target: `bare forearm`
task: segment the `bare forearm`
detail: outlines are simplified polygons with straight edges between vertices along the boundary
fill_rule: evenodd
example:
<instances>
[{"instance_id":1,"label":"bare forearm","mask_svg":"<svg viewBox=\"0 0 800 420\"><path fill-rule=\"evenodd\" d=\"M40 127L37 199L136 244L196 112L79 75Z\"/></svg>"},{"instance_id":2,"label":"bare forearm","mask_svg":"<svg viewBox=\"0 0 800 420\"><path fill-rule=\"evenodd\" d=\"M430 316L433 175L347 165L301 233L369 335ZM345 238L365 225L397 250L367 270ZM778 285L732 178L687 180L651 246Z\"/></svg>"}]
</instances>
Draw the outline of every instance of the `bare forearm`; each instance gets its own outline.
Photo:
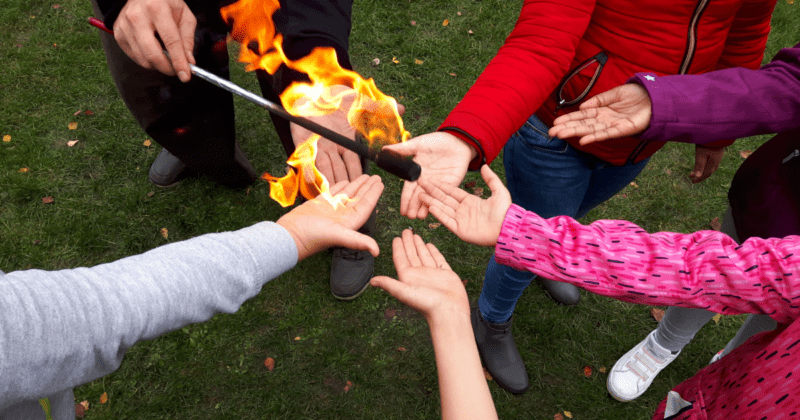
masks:
<instances>
[{"instance_id":1,"label":"bare forearm","mask_svg":"<svg viewBox=\"0 0 800 420\"><path fill-rule=\"evenodd\" d=\"M438 371L443 419L497 419L497 414L482 369L469 318L469 314L465 312L457 315L449 314L429 320Z\"/></svg>"}]
</instances>

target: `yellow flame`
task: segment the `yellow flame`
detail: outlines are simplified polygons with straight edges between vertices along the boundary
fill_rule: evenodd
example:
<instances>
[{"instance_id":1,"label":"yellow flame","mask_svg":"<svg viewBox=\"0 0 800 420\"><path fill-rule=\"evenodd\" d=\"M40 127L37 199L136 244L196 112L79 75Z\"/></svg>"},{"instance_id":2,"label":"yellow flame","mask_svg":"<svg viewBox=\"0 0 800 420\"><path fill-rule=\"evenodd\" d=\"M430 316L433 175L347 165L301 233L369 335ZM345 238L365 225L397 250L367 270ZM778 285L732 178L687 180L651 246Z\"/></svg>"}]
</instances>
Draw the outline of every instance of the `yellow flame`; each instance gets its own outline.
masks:
<instances>
[{"instance_id":1,"label":"yellow flame","mask_svg":"<svg viewBox=\"0 0 800 420\"><path fill-rule=\"evenodd\" d=\"M240 0L220 10L223 19L232 25L230 38L240 43L239 61L247 64L246 71L262 69L273 75L283 63L289 68L307 74L311 82L294 82L280 96L284 108L293 115L304 116L322 116L331 114L344 106L345 98L353 91L330 89L340 84L354 89L355 94L347 113L348 122L368 141L371 147L379 148L385 145L407 140L411 135L404 128L395 99L382 93L377 87L373 79L364 79L355 72L344 69L339 65L335 50L330 47L317 47L307 56L294 61L288 59L282 49L283 37L275 31L272 16L280 7L278 0ZM313 198L322 193L330 197L327 181L314 165L318 135L309 139L292 155L287 163L294 168L286 176L279 178L266 174L262 177L271 183L270 196L284 206L292 205L298 191L307 198Z\"/></svg>"}]
</instances>

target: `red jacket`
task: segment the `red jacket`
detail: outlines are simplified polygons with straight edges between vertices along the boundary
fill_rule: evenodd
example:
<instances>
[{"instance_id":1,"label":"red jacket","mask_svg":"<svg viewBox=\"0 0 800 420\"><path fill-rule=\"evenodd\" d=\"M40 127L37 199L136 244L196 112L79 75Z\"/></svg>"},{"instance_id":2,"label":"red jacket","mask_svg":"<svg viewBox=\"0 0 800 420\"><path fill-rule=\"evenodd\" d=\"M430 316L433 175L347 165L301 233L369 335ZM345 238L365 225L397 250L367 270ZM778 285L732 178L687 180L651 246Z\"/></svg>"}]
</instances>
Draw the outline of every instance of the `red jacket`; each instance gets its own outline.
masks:
<instances>
[{"instance_id":1,"label":"red jacket","mask_svg":"<svg viewBox=\"0 0 800 420\"><path fill-rule=\"evenodd\" d=\"M622 84L635 73L647 71L661 75L686 73L697 74L728 67L759 68L770 28L769 22L776 0L575 0L569 1L525 0L519 19L505 43L461 101L439 128L470 142L479 152L479 157L469 167L476 170L482 162L491 162L500 152L506 141L535 113L544 123L551 125L555 117L575 110L583 100ZM579 146L576 139L565 139L573 146L616 165L622 165L632 160L637 162L655 153L663 144L629 137L615 142L596 142L586 146ZM556 95L567 102L557 109ZM730 140L712 145L729 146ZM598 61L606 60L601 69Z\"/></svg>"}]
</instances>

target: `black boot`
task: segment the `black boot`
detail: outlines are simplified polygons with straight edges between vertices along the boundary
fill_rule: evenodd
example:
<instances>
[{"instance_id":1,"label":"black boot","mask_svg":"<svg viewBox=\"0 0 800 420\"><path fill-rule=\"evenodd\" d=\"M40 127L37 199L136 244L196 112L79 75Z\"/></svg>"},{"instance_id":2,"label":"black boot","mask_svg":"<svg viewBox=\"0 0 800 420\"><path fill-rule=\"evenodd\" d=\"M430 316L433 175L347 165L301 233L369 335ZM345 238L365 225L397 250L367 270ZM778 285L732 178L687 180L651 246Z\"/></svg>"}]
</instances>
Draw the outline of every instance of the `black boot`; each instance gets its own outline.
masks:
<instances>
[{"instance_id":1,"label":"black boot","mask_svg":"<svg viewBox=\"0 0 800 420\"><path fill-rule=\"evenodd\" d=\"M566 305L575 305L579 302L580 296L580 292L578 288L571 284L538 277L538 280L542 286L552 299L561 304Z\"/></svg>"},{"instance_id":2,"label":"black boot","mask_svg":"<svg viewBox=\"0 0 800 420\"><path fill-rule=\"evenodd\" d=\"M494 380L500 387L514 394L524 393L529 388L529 381L527 371L515 344L511 330L512 318L501 324L490 323L484 319L476 306L471 312L471 321L477 345L481 359Z\"/></svg>"}]
</instances>

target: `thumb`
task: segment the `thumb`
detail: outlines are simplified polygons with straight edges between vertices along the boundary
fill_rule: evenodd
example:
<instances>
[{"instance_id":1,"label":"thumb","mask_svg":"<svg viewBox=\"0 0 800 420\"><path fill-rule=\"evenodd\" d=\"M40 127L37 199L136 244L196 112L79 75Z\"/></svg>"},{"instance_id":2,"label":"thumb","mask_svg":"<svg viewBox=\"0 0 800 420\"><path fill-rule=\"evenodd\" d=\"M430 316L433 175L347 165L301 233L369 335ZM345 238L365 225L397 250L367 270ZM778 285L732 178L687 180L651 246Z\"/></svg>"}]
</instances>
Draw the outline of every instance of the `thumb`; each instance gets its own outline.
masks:
<instances>
[{"instance_id":1,"label":"thumb","mask_svg":"<svg viewBox=\"0 0 800 420\"><path fill-rule=\"evenodd\" d=\"M370 279L370 284L375 287L379 287L393 296L399 299L398 295L399 296L405 294L408 286L394 279L387 276L377 276Z\"/></svg>"},{"instance_id":2,"label":"thumb","mask_svg":"<svg viewBox=\"0 0 800 420\"><path fill-rule=\"evenodd\" d=\"M403 156L415 156L418 150L417 144L414 140L383 146L388 150L395 152Z\"/></svg>"},{"instance_id":3,"label":"thumb","mask_svg":"<svg viewBox=\"0 0 800 420\"><path fill-rule=\"evenodd\" d=\"M502 181L491 169L488 165L483 165L481 168L481 174L483 179L487 185L490 189L493 195L499 192L508 192Z\"/></svg>"}]
</instances>

